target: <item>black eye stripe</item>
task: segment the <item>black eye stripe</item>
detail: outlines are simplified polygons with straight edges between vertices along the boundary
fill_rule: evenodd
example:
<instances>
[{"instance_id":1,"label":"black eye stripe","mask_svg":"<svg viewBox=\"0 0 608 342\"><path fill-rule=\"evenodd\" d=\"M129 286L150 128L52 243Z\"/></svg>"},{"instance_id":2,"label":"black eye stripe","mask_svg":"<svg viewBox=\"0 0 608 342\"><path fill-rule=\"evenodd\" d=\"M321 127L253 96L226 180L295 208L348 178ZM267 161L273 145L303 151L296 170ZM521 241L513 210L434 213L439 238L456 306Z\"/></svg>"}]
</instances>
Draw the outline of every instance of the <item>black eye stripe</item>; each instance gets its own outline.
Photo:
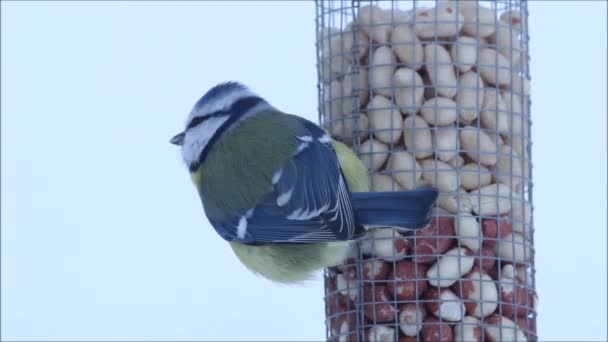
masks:
<instances>
[{"instance_id":1,"label":"black eye stripe","mask_svg":"<svg viewBox=\"0 0 608 342\"><path fill-rule=\"evenodd\" d=\"M186 128L186 130L188 130L196 126L205 121L208 117L200 117L200 116L192 119L188 124Z\"/></svg>"},{"instance_id":2,"label":"black eye stripe","mask_svg":"<svg viewBox=\"0 0 608 342\"><path fill-rule=\"evenodd\" d=\"M229 111L221 111L215 112L207 117L205 119L211 116L216 116L227 115L229 116L225 122L219 127L215 133L209 140L202 151L197 162L191 164L189 167L191 172L197 171L198 166L203 163L210 149L224 132L233 124L238 121L241 117L249 112L253 108L260 103L264 101L262 98L255 96L248 96L237 101L231 106Z\"/></svg>"},{"instance_id":3,"label":"black eye stripe","mask_svg":"<svg viewBox=\"0 0 608 342\"><path fill-rule=\"evenodd\" d=\"M229 115L229 111L217 111L205 116L199 116L195 117L190 121L186 127L186 131L194 127L199 125L208 119L212 117L216 117L220 116Z\"/></svg>"}]
</instances>

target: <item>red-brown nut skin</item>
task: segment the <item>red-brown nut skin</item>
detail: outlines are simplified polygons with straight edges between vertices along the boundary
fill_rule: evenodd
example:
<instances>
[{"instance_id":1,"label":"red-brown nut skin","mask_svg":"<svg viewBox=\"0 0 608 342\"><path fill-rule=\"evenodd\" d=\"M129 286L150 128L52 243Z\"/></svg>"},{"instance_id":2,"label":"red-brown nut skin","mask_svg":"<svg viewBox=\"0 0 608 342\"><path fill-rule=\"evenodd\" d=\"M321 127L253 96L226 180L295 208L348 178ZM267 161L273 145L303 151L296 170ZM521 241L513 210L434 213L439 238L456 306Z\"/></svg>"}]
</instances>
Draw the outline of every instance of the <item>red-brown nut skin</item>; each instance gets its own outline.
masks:
<instances>
[{"instance_id":1,"label":"red-brown nut skin","mask_svg":"<svg viewBox=\"0 0 608 342\"><path fill-rule=\"evenodd\" d=\"M498 261L495 266L490 269L486 271L486 275L487 274L494 280L499 280L499 278L498 274L500 273L500 269L498 263Z\"/></svg>"},{"instance_id":2,"label":"red-brown nut skin","mask_svg":"<svg viewBox=\"0 0 608 342\"><path fill-rule=\"evenodd\" d=\"M521 317L528 313L532 310L534 303L534 295L532 290L525 287L522 283L519 278L516 278L516 285L512 286L504 284L499 285L500 291L500 295L499 312L502 312L502 315L510 318ZM512 282L512 279L504 279L505 282ZM508 290L512 287L512 291Z\"/></svg>"},{"instance_id":3,"label":"red-brown nut skin","mask_svg":"<svg viewBox=\"0 0 608 342\"><path fill-rule=\"evenodd\" d=\"M525 319L527 318L523 317L522 317L517 319L517 324L524 333L529 341L533 341L537 340L536 331L535 320L532 318Z\"/></svg>"},{"instance_id":4,"label":"red-brown nut skin","mask_svg":"<svg viewBox=\"0 0 608 342\"><path fill-rule=\"evenodd\" d=\"M409 251L410 247L410 241L405 237L403 235L397 234L398 239L395 242L395 253L404 253L407 255Z\"/></svg>"},{"instance_id":5,"label":"red-brown nut skin","mask_svg":"<svg viewBox=\"0 0 608 342\"><path fill-rule=\"evenodd\" d=\"M472 294L475 290L480 291L480 289L476 289L474 285L481 285L477 277L470 278L477 272L484 274L478 270L473 269L451 287L452 291L460 298L462 298L465 306L467 315L473 315L476 309L480 302L474 300L470 300ZM498 297L488 301L495 304L499 300L498 295L499 296L497 288L495 293ZM484 303L488 302L483 301Z\"/></svg>"},{"instance_id":6,"label":"red-brown nut skin","mask_svg":"<svg viewBox=\"0 0 608 342\"><path fill-rule=\"evenodd\" d=\"M401 261L395 264L395 268L387 278L391 281L387 285L390 294L395 298L399 300L413 300L421 296L427 290L427 282L423 279L426 277L427 267L423 264L417 264L411 261Z\"/></svg>"},{"instance_id":7,"label":"red-brown nut skin","mask_svg":"<svg viewBox=\"0 0 608 342\"><path fill-rule=\"evenodd\" d=\"M499 314L492 314L484 319L482 322L487 325L500 325L502 322L501 318ZM500 342L498 341L493 341L493 340L490 334L484 332L484 334L486 341L496 342Z\"/></svg>"},{"instance_id":8,"label":"red-brown nut skin","mask_svg":"<svg viewBox=\"0 0 608 342\"><path fill-rule=\"evenodd\" d=\"M385 322L394 321L396 316L396 308L389 302L390 296L385 285L375 284L366 284L363 289L364 311L364 315L368 318L377 322Z\"/></svg>"},{"instance_id":9,"label":"red-brown nut skin","mask_svg":"<svg viewBox=\"0 0 608 342\"><path fill-rule=\"evenodd\" d=\"M417 335L422 327L420 323L421 323L428 314L424 307L417 304L410 303L406 304L399 305L399 329L402 335L408 336L401 325L407 325L407 329L413 328L417 332L416 335ZM420 315L418 318L416 314Z\"/></svg>"},{"instance_id":10,"label":"red-brown nut skin","mask_svg":"<svg viewBox=\"0 0 608 342\"><path fill-rule=\"evenodd\" d=\"M436 341L444 342L453 341L454 338L452 328L447 322L440 322L438 318L432 317L427 317L423 322L423 326L420 335L425 342Z\"/></svg>"},{"instance_id":11,"label":"red-brown nut skin","mask_svg":"<svg viewBox=\"0 0 608 342\"><path fill-rule=\"evenodd\" d=\"M341 294L337 291L336 276L331 276L326 279L325 284L325 292L326 294L325 301L326 317L330 317L337 314L345 311L346 303L347 298Z\"/></svg>"},{"instance_id":12,"label":"red-brown nut skin","mask_svg":"<svg viewBox=\"0 0 608 342\"><path fill-rule=\"evenodd\" d=\"M487 273L495 267L497 263L496 254L492 248L487 246L482 246L480 252L481 250L481 258L478 251L473 254L476 256L474 264L474 268L483 272Z\"/></svg>"},{"instance_id":13,"label":"red-brown nut skin","mask_svg":"<svg viewBox=\"0 0 608 342\"><path fill-rule=\"evenodd\" d=\"M483 322L486 324L499 324L502 322L501 319L500 315L495 313L496 314L493 314L484 319Z\"/></svg>"},{"instance_id":14,"label":"red-brown nut skin","mask_svg":"<svg viewBox=\"0 0 608 342\"><path fill-rule=\"evenodd\" d=\"M336 276L329 276L331 277L327 277L325 283L324 282L325 288L325 293L330 294L336 293L337 291L337 281Z\"/></svg>"},{"instance_id":15,"label":"red-brown nut skin","mask_svg":"<svg viewBox=\"0 0 608 342\"><path fill-rule=\"evenodd\" d=\"M435 317L439 317L441 305L445 305L444 310L449 306L452 310L455 306L457 308L455 312L461 311L463 318L465 312L464 307L462 307L463 302L446 301L445 297L458 297L453 291L448 288L442 288L430 287L423 297L425 301L425 306L428 313L435 315ZM446 324L454 322L448 317L442 316L443 322Z\"/></svg>"},{"instance_id":16,"label":"red-brown nut skin","mask_svg":"<svg viewBox=\"0 0 608 342\"><path fill-rule=\"evenodd\" d=\"M385 280L390 272L391 265L387 261L380 259L368 259L363 261L362 268L362 280ZM347 258L338 268L344 275L348 280L357 280L357 271L356 260L353 258ZM372 275L372 269L376 273ZM400 240L395 243L401 244ZM407 244L407 240L403 239L404 240ZM371 266L374 265L374 268Z\"/></svg>"},{"instance_id":17,"label":"red-brown nut skin","mask_svg":"<svg viewBox=\"0 0 608 342\"><path fill-rule=\"evenodd\" d=\"M433 314L438 311L439 311L439 305L440 289L432 286L428 290L424 295L423 299L424 299L425 303L425 307L427 311L428 312L432 314Z\"/></svg>"},{"instance_id":18,"label":"red-brown nut skin","mask_svg":"<svg viewBox=\"0 0 608 342\"><path fill-rule=\"evenodd\" d=\"M412 241L413 243L412 254L415 262L420 263L428 263L436 260L439 256L452 247L455 241L454 237L455 233L452 221L448 216L434 216L429 226L423 229L415 231Z\"/></svg>"},{"instance_id":19,"label":"red-brown nut skin","mask_svg":"<svg viewBox=\"0 0 608 342\"><path fill-rule=\"evenodd\" d=\"M372 329L374 329L370 327L365 329L364 341L367 342L372 342L385 341L384 339L380 338L379 339L377 335L375 340L373 340L372 333ZM391 330L393 330L393 334L390 335L391 337L390 341L394 341L394 334L397 333L395 328L392 324L387 324L382 326L389 328ZM375 326L378 327L383 325L381 325L377 325Z\"/></svg>"},{"instance_id":20,"label":"red-brown nut skin","mask_svg":"<svg viewBox=\"0 0 608 342\"><path fill-rule=\"evenodd\" d=\"M348 258L342 263L344 264L339 265L338 268L344 275L348 280L357 280L356 261L354 258Z\"/></svg>"},{"instance_id":21,"label":"red-brown nut skin","mask_svg":"<svg viewBox=\"0 0 608 342\"><path fill-rule=\"evenodd\" d=\"M503 217L499 217L498 219L490 218L485 218L481 220L481 225L483 237L483 245L490 247L496 246L496 241L503 238L512 232L512 227L511 223L508 219Z\"/></svg>"},{"instance_id":22,"label":"red-brown nut skin","mask_svg":"<svg viewBox=\"0 0 608 342\"><path fill-rule=\"evenodd\" d=\"M386 228L382 228L377 230L373 230L368 233L369 237L363 240L361 246L363 254L372 257L386 260L386 261L390 262L403 259L407 256L410 246L410 241L404 236L397 231L394 232L390 229Z\"/></svg>"},{"instance_id":23,"label":"red-brown nut skin","mask_svg":"<svg viewBox=\"0 0 608 342\"><path fill-rule=\"evenodd\" d=\"M367 260L363 263L362 268L362 276L364 280L386 280L390 270L390 265L388 262L381 259L374 259L372 260Z\"/></svg>"},{"instance_id":24,"label":"red-brown nut skin","mask_svg":"<svg viewBox=\"0 0 608 342\"><path fill-rule=\"evenodd\" d=\"M331 319L330 325L332 341L336 341L343 340L345 336L340 336L340 329L345 322L348 326L347 333L348 331L347 341L355 342L357 339L356 331L357 333L357 320L355 311L349 311L351 312L343 313Z\"/></svg>"},{"instance_id":25,"label":"red-brown nut skin","mask_svg":"<svg viewBox=\"0 0 608 342\"><path fill-rule=\"evenodd\" d=\"M463 321L457 323L454 327L454 331L455 339L458 339L459 341L474 342L482 342L484 333L480 321L475 318L476 322L473 326L471 321L465 322L469 316L463 319ZM462 335L459 334L462 332Z\"/></svg>"},{"instance_id":26,"label":"red-brown nut skin","mask_svg":"<svg viewBox=\"0 0 608 342\"><path fill-rule=\"evenodd\" d=\"M402 335L399 338L398 342L418 342L417 337L414 337Z\"/></svg>"},{"instance_id":27,"label":"red-brown nut skin","mask_svg":"<svg viewBox=\"0 0 608 342\"><path fill-rule=\"evenodd\" d=\"M338 293L337 294L331 295L326 298L326 304L327 316L330 321L329 324L331 330L332 336L337 336L339 333L341 325L346 321L349 323L349 330L356 331L356 321L355 305L346 297ZM348 340L351 340L350 335Z\"/></svg>"},{"instance_id":28,"label":"red-brown nut skin","mask_svg":"<svg viewBox=\"0 0 608 342\"><path fill-rule=\"evenodd\" d=\"M328 296L325 298L326 308L328 316L332 316L339 313L346 311L346 302L348 299L344 296L338 293L333 295Z\"/></svg>"},{"instance_id":29,"label":"red-brown nut skin","mask_svg":"<svg viewBox=\"0 0 608 342\"><path fill-rule=\"evenodd\" d=\"M518 332L522 333L525 336L526 334L526 330L520 330L519 324L506 317L500 315L495 313L491 315L484 319L485 327L485 333L486 341L493 342L499 342L498 333L494 336L487 331L488 326L492 326L501 327L504 329L509 329L507 333L510 334L515 334ZM513 327L520 331L513 331ZM514 326L510 326L512 321L513 324L514 322Z\"/></svg>"}]
</instances>

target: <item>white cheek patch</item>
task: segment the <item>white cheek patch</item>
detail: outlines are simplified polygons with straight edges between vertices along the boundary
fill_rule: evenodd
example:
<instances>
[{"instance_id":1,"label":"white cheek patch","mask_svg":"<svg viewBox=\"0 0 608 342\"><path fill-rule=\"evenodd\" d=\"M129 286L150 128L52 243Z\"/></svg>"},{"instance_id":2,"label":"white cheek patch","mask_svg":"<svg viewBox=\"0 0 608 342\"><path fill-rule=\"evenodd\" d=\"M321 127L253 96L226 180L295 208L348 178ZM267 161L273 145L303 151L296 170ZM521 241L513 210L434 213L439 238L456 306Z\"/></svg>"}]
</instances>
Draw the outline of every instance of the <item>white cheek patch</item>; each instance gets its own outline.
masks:
<instances>
[{"instance_id":1,"label":"white cheek patch","mask_svg":"<svg viewBox=\"0 0 608 342\"><path fill-rule=\"evenodd\" d=\"M187 131L184 138L184 143L182 146L182 156L184 161L187 165L191 165L197 162L201 153L208 143L209 141L217 131L222 124L228 120L229 116L228 114L223 116L211 117L199 125Z\"/></svg>"}]
</instances>

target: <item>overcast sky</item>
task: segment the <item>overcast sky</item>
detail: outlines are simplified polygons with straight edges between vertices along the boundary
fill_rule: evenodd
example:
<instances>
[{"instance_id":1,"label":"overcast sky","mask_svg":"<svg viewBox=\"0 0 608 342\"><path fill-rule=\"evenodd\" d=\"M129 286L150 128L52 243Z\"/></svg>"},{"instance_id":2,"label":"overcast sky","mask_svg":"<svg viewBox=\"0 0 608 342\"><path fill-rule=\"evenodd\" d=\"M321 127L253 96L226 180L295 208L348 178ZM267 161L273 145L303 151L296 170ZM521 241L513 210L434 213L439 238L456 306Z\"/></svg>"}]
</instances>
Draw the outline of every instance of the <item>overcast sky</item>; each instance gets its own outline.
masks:
<instances>
[{"instance_id":1,"label":"overcast sky","mask_svg":"<svg viewBox=\"0 0 608 342\"><path fill-rule=\"evenodd\" d=\"M316 340L325 339L322 280L295 287L277 285L248 273L208 224L177 150L168 140L183 127L185 117L196 100L213 84L230 79L242 81L280 108L317 121L317 106L314 4L310 2L237 3L181 2L1 2L1 86L2 267L1 336L3 340ZM541 340L606 340L606 3L533 2L530 7L535 225L537 288L540 298L538 327Z\"/></svg>"}]
</instances>

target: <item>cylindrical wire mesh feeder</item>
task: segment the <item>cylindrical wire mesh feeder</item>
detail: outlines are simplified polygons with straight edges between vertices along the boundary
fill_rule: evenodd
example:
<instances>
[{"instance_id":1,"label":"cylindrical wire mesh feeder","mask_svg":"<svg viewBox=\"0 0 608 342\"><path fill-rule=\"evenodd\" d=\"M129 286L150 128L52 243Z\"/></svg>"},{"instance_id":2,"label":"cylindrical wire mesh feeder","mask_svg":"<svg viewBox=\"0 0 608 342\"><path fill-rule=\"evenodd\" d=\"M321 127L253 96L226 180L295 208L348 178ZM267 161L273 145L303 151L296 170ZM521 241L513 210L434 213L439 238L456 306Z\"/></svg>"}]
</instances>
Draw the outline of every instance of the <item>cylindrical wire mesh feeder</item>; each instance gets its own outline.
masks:
<instances>
[{"instance_id":1,"label":"cylindrical wire mesh feeder","mask_svg":"<svg viewBox=\"0 0 608 342\"><path fill-rule=\"evenodd\" d=\"M507 341L536 340L536 296L534 283L529 78L527 7L526 1L316 1L319 107L320 121L333 137L351 146L368 168L372 190L381 191L407 190L430 184L441 191L430 227L411 233L388 228L376 228L356 243L352 256L344 264L327 270L325 276L327 339L333 341L451 341Z\"/></svg>"}]
</instances>

